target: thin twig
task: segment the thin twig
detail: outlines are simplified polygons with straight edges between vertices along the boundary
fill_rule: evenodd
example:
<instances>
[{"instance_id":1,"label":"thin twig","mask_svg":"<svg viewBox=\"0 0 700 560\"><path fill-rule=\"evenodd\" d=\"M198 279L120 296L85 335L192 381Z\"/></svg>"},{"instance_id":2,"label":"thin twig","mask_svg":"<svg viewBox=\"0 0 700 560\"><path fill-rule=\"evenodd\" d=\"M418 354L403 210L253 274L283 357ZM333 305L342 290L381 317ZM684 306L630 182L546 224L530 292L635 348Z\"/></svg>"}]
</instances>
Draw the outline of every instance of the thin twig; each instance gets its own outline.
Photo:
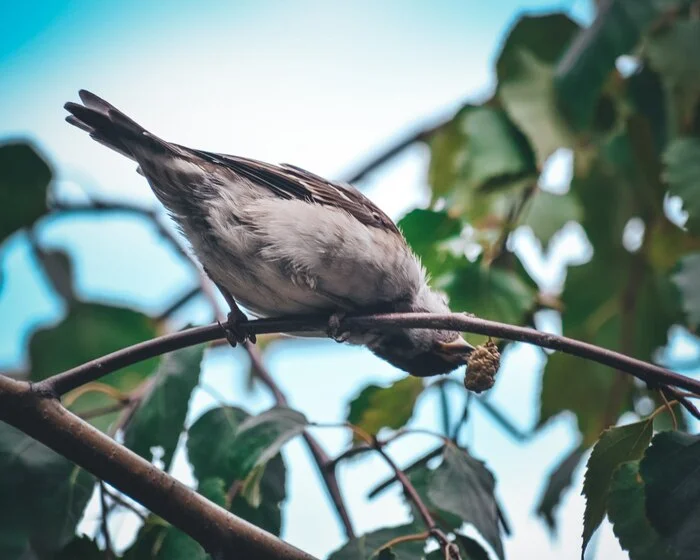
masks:
<instances>
[{"instance_id":1,"label":"thin twig","mask_svg":"<svg viewBox=\"0 0 700 560\"><path fill-rule=\"evenodd\" d=\"M439 446L420 458L414 461L403 469L406 474L412 471L416 468L427 464L432 459L442 454L445 446ZM398 481L398 478L394 475L381 483L371 490L367 496L369 499L373 498L393 484Z\"/></svg>"},{"instance_id":2,"label":"thin twig","mask_svg":"<svg viewBox=\"0 0 700 560\"><path fill-rule=\"evenodd\" d=\"M197 296L202 293L201 286L197 285L185 293L164 310L156 319L158 322L166 320Z\"/></svg>"},{"instance_id":3,"label":"thin twig","mask_svg":"<svg viewBox=\"0 0 700 560\"><path fill-rule=\"evenodd\" d=\"M401 484L407 497L416 507L429 533L437 539L444 552L451 545L445 534L440 530L424 502L406 475L386 452L380 442L374 439L374 447L393 471L397 479Z\"/></svg>"},{"instance_id":4,"label":"thin twig","mask_svg":"<svg viewBox=\"0 0 700 560\"><path fill-rule=\"evenodd\" d=\"M341 322L347 330L365 329L438 328L448 330L468 332L534 344L591 360L628 373L655 387L671 385L700 395L700 381L673 372L657 365L642 361L611 350L569 338L522 327L472 317L464 314L391 313L360 316L348 316ZM212 324L158 337L109 354L48 378L36 384L37 388L47 393L61 395L75 388L121 368L174 350L218 339L225 338L225 327L219 324ZM323 332L329 320L326 314L280 318L261 319L238 323L238 327L255 334L285 332ZM695 411L689 410L695 417Z\"/></svg>"},{"instance_id":5,"label":"thin twig","mask_svg":"<svg viewBox=\"0 0 700 560\"><path fill-rule=\"evenodd\" d=\"M391 144L386 148L375 155L365 163L359 167L352 173L348 173L344 181L351 183L359 182L372 172L398 155L406 149L415 143L427 141L438 131L446 126L453 120L456 113L463 107L461 106L456 109L448 112L442 116L408 134Z\"/></svg>"},{"instance_id":6,"label":"thin twig","mask_svg":"<svg viewBox=\"0 0 700 560\"><path fill-rule=\"evenodd\" d=\"M139 517L142 522L146 521L147 516L134 505L125 500L120 494L116 492L111 492L104 484L104 491L116 505L118 505L130 511Z\"/></svg>"},{"instance_id":7,"label":"thin twig","mask_svg":"<svg viewBox=\"0 0 700 560\"><path fill-rule=\"evenodd\" d=\"M104 481L99 480L99 491L101 510L101 532L103 536L105 547L105 551L107 560L111 560L115 558L115 554L108 526L108 518L109 510L107 506L105 494L106 494Z\"/></svg>"}]
</instances>

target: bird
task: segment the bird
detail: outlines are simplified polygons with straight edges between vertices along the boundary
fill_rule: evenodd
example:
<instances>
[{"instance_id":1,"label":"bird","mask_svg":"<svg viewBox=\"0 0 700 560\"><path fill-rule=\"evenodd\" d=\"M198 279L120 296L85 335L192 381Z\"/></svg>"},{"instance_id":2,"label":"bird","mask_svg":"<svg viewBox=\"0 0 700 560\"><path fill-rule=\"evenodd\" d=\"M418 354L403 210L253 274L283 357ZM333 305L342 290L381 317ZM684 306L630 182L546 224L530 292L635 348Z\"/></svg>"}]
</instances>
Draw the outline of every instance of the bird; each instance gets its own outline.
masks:
<instances>
[{"instance_id":1,"label":"bird","mask_svg":"<svg viewBox=\"0 0 700 560\"><path fill-rule=\"evenodd\" d=\"M373 202L352 185L331 181L294 165L266 163L252 159L190 148L158 138L105 100L88 91L79 90L80 103L66 102L67 122L88 133L96 141L135 162L140 173L188 241L197 259L232 307L228 328L234 341L244 341L247 335L235 325L247 319L238 304L257 317L329 313L329 329L311 336L331 336L340 342L365 346L377 356L413 376L424 377L448 373L465 364L473 348L459 332L437 329L369 329L359 332L341 332L342 318L348 313L415 312L442 314L451 312L445 295L431 288L428 275L395 223Z\"/></svg>"}]
</instances>

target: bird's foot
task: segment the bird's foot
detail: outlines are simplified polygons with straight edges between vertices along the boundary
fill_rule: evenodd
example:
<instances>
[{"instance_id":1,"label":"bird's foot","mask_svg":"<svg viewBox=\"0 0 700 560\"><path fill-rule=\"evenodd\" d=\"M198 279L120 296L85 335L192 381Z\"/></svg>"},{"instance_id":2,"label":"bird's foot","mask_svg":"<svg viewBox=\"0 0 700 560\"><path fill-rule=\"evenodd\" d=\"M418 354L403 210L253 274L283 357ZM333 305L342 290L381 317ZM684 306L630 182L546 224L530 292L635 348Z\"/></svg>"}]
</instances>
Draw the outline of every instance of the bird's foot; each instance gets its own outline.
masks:
<instances>
[{"instance_id":1,"label":"bird's foot","mask_svg":"<svg viewBox=\"0 0 700 560\"><path fill-rule=\"evenodd\" d=\"M237 306L229 312L227 322L225 325L221 325L225 330L227 340L231 346L235 348L237 344L241 344L248 340L254 344L256 341L256 334L248 332L247 328L241 323L245 323L248 319L245 315Z\"/></svg>"},{"instance_id":2,"label":"bird's foot","mask_svg":"<svg viewBox=\"0 0 700 560\"><path fill-rule=\"evenodd\" d=\"M327 329L327 335L338 343L344 343L349 339L351 335L350 331L342 331L341 326L342 320L346 317L346 312L342 311L338 311L329 318Z\"/></svg>"}]
</instances>

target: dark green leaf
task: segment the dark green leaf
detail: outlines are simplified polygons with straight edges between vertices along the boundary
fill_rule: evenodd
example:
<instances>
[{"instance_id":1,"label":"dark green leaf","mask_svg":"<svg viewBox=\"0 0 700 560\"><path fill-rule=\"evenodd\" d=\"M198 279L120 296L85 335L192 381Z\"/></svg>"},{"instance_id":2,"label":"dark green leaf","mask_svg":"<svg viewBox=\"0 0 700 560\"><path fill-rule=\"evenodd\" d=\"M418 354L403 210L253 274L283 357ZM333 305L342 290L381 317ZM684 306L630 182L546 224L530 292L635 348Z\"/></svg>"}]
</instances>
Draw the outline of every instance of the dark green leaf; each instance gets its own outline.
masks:
<instances>
[{"instance_id":1,"label":"dark green leaf","mask_svg":"<svg viewBox=\"0 0 700 560\"><path fill-rule=\"evenodd\" d=\"M672 275L671 279L680 292L682 300L681 304L689 324L692 328L696 328L700 323L700 253L696 253L682 258L679 264L678 271Z\"/></svg>"},{"instance_id":2,"label":"dark green leaf","mask_svg":"<svg viewBox=\"0 0 700 560\"><path fill-rule=\"evenodd\" d=\"M36 331L29 341L29 353L31 365L31 381L37 381L80 364L153 337L157 334L154 321L141 313L131 309L87 303L75 303L70 309L69 314L56 326ZM158 363L157 359L150 359L102 377L99 382L110 385L125 393L134 389L153 371ZM73 412L79 413L114 404L114 399L102 393L90 392L80 396L70 407ZM107 415L94 420L95 427L106 430L116 415Z\"/></svg>"},{"instance_id":3,"label":"dark green leaf","mask_svg":"<svg viewBox=\"0 0 700 560\"><path fill-rule=\"evenodd\" d=\"M282 526L281 504L286 498L286 468L282 456L278 454L266 464L261 478L257 482L259 496L257 506L245 497L239 494L233 499L228 509L236 515L275 535L280 535Z\"/></svg>"},{"instance_id":4,"label":"dark green leaf","mask_svg":"<svg viewBox=\"0 0 700 560\"><path fill-rule=\"evenodd\" d=\"M40 555L47 555L61 549L73 539L75 530L93 490L95 480L87 473L45 446L7 424L0 423L0 505L0 557L4 560L17 559L33 552Z\"/></svg>"},{"instance_id":5,"label":"dark green leaf","mask_svg":"<svg viewBox=\"0 0 700 560\"><path fill-rule=\"evenodd\" d=\"M405 426L412 417L416 402L424 388L423 379L409 376L398 380L388 387L382 387L375 385L370 385L364 388L356 398L350 403L347 421L361 428L371 435L376 435L384 427L396 429Z\"/></svg>"},{"instance_id":6,"label":"dark green leaf","mask_svg":"<svg viewBox=\"0 0 700 560\"><path fill-rule=\"evenodd\" d=\"M578 30L579 26L563 14L550 14L542 16L524 16L519 19L507 38L497 60L496 68L498 80L498 97L512 120L525 134L534 150L540 165L558 148L571 146L573 142L572 134L557 108L554 80L554 66Z\"/></svg>"},{"instance_id":7,"label":"dark green leaf","mask_svg":"<svg viewBox=\"0 0 700 560\"><path fill-rule=\"evenodd\" d=\"M195 540L158 517L150 516L139 531L134 542L124 553L123 560L206 560L210 558L202 547Z\"/></svg>"},{"instance_id":8,"label":"dark green leaf","mask_svg":"<svg viewBox=\"0 0 700 560\"><path fill-rule=\"evenodd\" d=\"M330 554L327 560L367 560L371 558L377 560L377 555L384 546L392 540L398 537L421 533L425 530L412 524L408 524L389 528L380 529L347 542L344 546ZM392 546L391 551L398 560L423 560L424 541L412 541L402 543Z\"/></svg>"},{"instance_id":9,"label":"dark green leaf","mask_svg":"<svg viewBox=\"0 0 700 560\"><path fill-rule=\"evenodd\" d=\"M449 295L450 306L453 311L464 311L472 313L480 318L520 325L526 313L534 306L536 292L515 272L492 266L485 266L480 258L475 263L462 258L451 273L435 280L435 286L445 291Z\"/></svg>"},{"instance_id":10,"label":"dark green leaf","mask_svg":"<svg viewBox=\"0 0 700 560\"><path fill-rule=\"evenodd\" d=\"M653 432L653 423L648 420L606 430L594 447L587 464L583 488L583 493L586 498L586 506L584 515L583 548L584 552L591 537L602 521L605 515L610 485L614 471L623 463L640 459L649 445Z\"/></svg>"},{"instance_id":11,"label":"dark green leaf","mask_svg":"<svg viewBox=\"0 0 700 560\"><path fill-rule=\"evenodd\" d=\"M218 477L212 477L203 480L198 484L197 491L204 497L222 507L226 508L227 497L226 495L227 489L224 480Z\"/></svg>"},{"instance_id":12,"label":"dark green leaf","mask_svg":"<svg viewBox=\"0 0 700 560\"><path fill-rule=\"evenodd\" d=\"M610 485L607 508L607 512L615 534L624 550L629 551L631 560L671 560L677 557L670 553L658 534L651 525L646 515L645 504L644 482L639 474L639 461L633 461L621 464L614 473Z\"/></svg>"},{"instance_id":13,"label":"dark green leaf","mask_svg":"<svg viewBox=\"0 0 700 560\"><path fill-rule=\"evenodd\" d=\"M499 525L499 509L494 495L495 479L484 463L474 458L465 451L452 446L446 446L443 456L443 462L434 472L429 484L428 495L432 503L438 505L443 510L457 516L466 523L472 524L491 546L499 558L504 558Z\"/></svg>"},{"instance_id":14,"label":"dark green leaf","mask_svg":"<svg viewBox=\"0 0 700 560\"><path fill-rule=\"evenodd\" d=\"M105 556L105 552L99 549L95 541L83 535L75 538L52 558L52 560L104 560Z\"/></svg>"},{"instance_id":15,"label":"dark green leaf","mask_svg":"<svg viewBox=\"0 0 700 560\"><path fill-rule=\"evenodd\" d=\"M249 416L243 410L232 407L222 407L206 412L190 429L187 445L189 460L193 467L195 475L200 481L200 491L210 499L221 500L220 492L210 496L204 493L205 489L219 484L211 479L219 479L227 490L234 485L239 485L234 498L228 507L231 512L272 533L279 534L281 529L281 514L280 505L286 496L285 484L286 470L282 457L278 454L266 463L262 462L246 472L242 467L242 456L251 448L252 459L261 457L245 438L249 432L244 432L238 440L240 427ZM290 414L287 408L273 414ZM256 429L254 425L249 431L254 433ZM266 416L269 420L271 411L267 412ZM257 426L265 426L263 422Z\"/></svg>"},{"instance_id":16,"label":"dark green leaf","mask_svg":"<svg viewBox=\"0 0 700 560\"><path fill-rule=\"evenodd\" d=\"M489 560L489 555L477 541L467 536L456 533L456 542L459 548L460 556L461 560ZM426 556L426 560L444 560L445 558L444 552L440 549L434 550Z\"/></svg>"},{"instance_id":17,"label":"dark green leaf","mask_svg":"<svg viewBox=\"0 0 700 560\"><path fill-rule=\"evenodd\" d=\"M696 559L700 554L700 480L700 436L694 436L677 432L662 432L655 436L649 449L641 462L640 471L646 487L646 512L651 524L679 559Z\"/></svg>"},{"instance_id":18,"label":"dark green leaf","mask_svg":"<svg viewBox=\"0 0 700 560\"><path fill-rule=\"evenodd\" d=\"M676 15L657 27L654 33L650 34L646 43L646 50L651 66L661 75L670 103L671 114L674 118L672 127L679 133L694 133L699 134L700 130L693 130L693 123L700 108L700 60L697 55L700 50L700 21L697 17L685 19ZM678 1L674 4L681 4L684 2Z\"/></svg>"},{"instance_id":19,"label":"dark green leaf","mask_svg":"<svg viewBox=\"0 0 700 560\"><path fill-rule=\"evenodd\" d=\"M647 0L613 0L601 6L592 25L580 32L557 65L555 81L561 108L569 121L576 129L585 129L589 128L600 105L602 88L614 69L618 57L631 52L639 42L642 34L660 13L658 3Z\"/></svg>"},{"instance_id":20,"label":"dark green leaf","mask_svg":"<svg viewBox=\"0 0 700 560\"><path fill-rule=\"evenodd\" d=\"M151 448L160 446L163 450L162 460L164 470L168 470L181 433L184 428L190 397L199 380L200 368L204 350L203 346L197 346L180 350L166 355L161 362L152 385L127 426L124 435L124 444L135 452L148 460L152 459Z\"/></svg>"},{"instance_id":21,"label":"dark green leaf","mask_svg":"<svg viewBox=\"0 0 700 560\"><path fill-rule=\"evenodd\" d=\"M450 251L443 246L446 242L459 236L463 226L460 221L449 216L447 212L418 209L412 211L402 218L398 224L411 248L416 254L431 275L435 276L444 271L446 264L450 262Z\"/></svg>"},{"instance_id":22,"label":"dark green leaf","mask_svg":"<svg viewBox=\"0 0 700 560\"><path fill-rule=\"evenodd\" d=\"M683 208L688 214L688 219L685 225L690 233L700 233L700 138L680 138L673 141L664 154L665 169L663 179L668 184L670 194L678 196L683 200Z\"/></svg>"},{"instance_id":23,"label":"dark green leaf","mask_svg":"<svg viewBox=\"0 0 700 560\"><path fill-rule=\"evenodd\" d=\"M537 506L536 512L545 522L552 532L556 532L557 526L554 510L559 506L563 493L571 486L573 474L580 463L585 450L581 447L576 447L568 454L559 463L549 474L545 488Z\"/></svg>"},{"instance_id":24,"label":"dark green leaf","mask_svg":"<svg viewBox=\"0 0 700 560\"><path fill-rule=\"evenodd\" d=\"M47 211L46 197L47 189L52 177L52 172L46 161L27 143L13 143L0 146L0 244L11 234L20 228L32 226L35 221Z\"/></svg>"},{"instance_id":25,"label":"dark green leaf","mask_svg":"<svg viewBox=\"0 0 700 560\"><path fill-rule=\"evenodd\" d=\"M582 212L578 199L570 192L562 195L553 194L545 191L538 190L530 199L523 210L518 225L525 225L530 227L545 249L553 236L570 221L577 222L581 220Z\"/></svg>"}]
</instances>

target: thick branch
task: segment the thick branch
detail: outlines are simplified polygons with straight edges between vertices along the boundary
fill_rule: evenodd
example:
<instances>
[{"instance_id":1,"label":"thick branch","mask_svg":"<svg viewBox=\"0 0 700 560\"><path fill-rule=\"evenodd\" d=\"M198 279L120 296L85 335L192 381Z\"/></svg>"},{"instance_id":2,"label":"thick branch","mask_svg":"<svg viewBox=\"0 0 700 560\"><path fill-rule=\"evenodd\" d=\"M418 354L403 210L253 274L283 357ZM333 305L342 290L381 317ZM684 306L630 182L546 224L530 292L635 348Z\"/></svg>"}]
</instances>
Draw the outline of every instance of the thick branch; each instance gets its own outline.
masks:
<instances>
[{"instance_id":1,"label":"thick branch","mask_svg":"<svg viewBox=\"0 0 700 560\"><path fill-rule=\"evenodd\" d=\"M313 557L280 540L276 537L233 515L203 497L103 434L62 407L59 402L25 383L0 376L0 419L14 426L137 501L196 540L215 557L238 558L309 560Z\"/></svg>"},{"instance_id":2,"label":"thick branch","mask_svg":"<svg viewBox=\"0 0 700 560\"><path fill-rule=\"evenodd\" d=\"M634 376L653 386L674 386L700 395L700 381L673 372L662 367L587 343L525 327L520 327L459 314L436 315L425 313L394 313L362 316L347 316L342 322L342 327L351 330L413 328L436 328L473 333L534 344L542 347L560 351L594 361ZM38 384L41 389L61 395L77 387L128 365L174 350L226 337L224 329L219 323L203 327L198 327L160 337L120 350L44 380ZM328 321L326 314L280 318L260 319L237 324L256 334L286 332L325 332Z\"/></svg>"}]
</instances>

